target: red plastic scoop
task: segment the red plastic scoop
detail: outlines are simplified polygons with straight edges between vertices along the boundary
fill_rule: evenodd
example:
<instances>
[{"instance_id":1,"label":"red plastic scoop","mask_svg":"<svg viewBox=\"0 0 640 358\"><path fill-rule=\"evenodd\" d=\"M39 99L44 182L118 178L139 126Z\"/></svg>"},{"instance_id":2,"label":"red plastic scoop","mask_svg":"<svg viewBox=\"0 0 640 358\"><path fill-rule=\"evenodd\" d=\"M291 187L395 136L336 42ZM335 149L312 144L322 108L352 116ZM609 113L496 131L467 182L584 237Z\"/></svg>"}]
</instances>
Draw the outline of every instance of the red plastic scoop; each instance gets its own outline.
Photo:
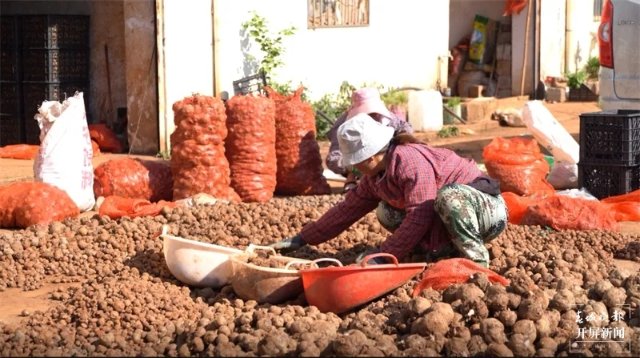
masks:
<instances>
[{"instance_id":1,"label":"red plastic scoop","mask_svg":"<svg viewBox=\"0 0 640 358\"><path fill-rule=\"evenodd\" d=\"M336 267L335 266L320 268L300 270L306 299L309 304L317 307L322 312L342 313L373 300L401 286L425 269L427 263L399 264L395 256L385 253L376 253L365 257L359 265L355 265ZM370 260L380 256L392 258L394 264L369 265L365 264Z\"/></svg>"}]
</instances>

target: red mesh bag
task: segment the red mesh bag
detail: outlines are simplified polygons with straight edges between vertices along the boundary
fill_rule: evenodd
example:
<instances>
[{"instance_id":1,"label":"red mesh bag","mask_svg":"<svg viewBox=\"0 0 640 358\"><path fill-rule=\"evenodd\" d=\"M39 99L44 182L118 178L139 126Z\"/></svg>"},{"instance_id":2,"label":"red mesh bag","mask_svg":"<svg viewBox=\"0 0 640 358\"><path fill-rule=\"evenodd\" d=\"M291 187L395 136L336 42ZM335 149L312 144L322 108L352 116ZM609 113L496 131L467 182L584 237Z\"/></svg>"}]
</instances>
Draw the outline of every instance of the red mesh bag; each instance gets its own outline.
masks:
<instances>
[{"instance_id":1,"label":"red mesh bag","mask_svg":"<svg viewBox=\"0 0 640 358\"><path fill-rule=\"evenodd\" d=\"M40 147L39 145L19 144L13 145L7 145L0 148L0 158L17 159L26 160L30 160L34 159L37 155Z\"/></svg>"},{"instance_id":2,"label":"red mesh bag","mask_svg":"<svg viewBox=\"0 0 640 358\"><path fill-rule=\"evenodd\" d=\"M153 203L149 202L148 200L115 196L106 196L99 209L99 215L103 216L107 216L114 220L125 216L129 217L154 216L158 215L164 207L173 208L178 207L177 203L163 200Z\"/></svg>"},{"instance_id":3,"label":"red mesh bag","mask_svg":"<svg viewBox=\"0 0 640 358\"><path fill-rule=\"evenodd\" d=\"M264 87L270 98L275 99L276 109L276 154L277 162L276 193L284 195L322 195L331 193L331 189L323 174L323 167L319 146L316 139L315 115L311 105L301 100L303 87L299 88L295 93L290 96L283 95L268 87Z\"/></svg>"},{"instance_id":4,"label":"red mesh bag","mask_svg":"<svg viewBox=\"0 0 640 358\"><path fill-rule=\"evenodd\" d=\"M75 216L81 213L79 209L66 192L52 185L41 182L16 182L0 188L0 227L11 228L26 228L33 225L40 224L48 224L52 222Z\"/></svg>"},{"instance_id":5,"label":"red mesh bag","mask_svg":"<svg viewBox=\"0 0 640 358\"><path fill-rule=\"evenodd\" d=\"M412 294L415 297L419 295L421 291L430 287L437 290L442 290L455 283L465 283L474 273L483 273L487 274L489 280L494 283L498 283L506 286L509 284L509 280L489 269L483 267L468 259L462 258L454 258L439 261L425 271L421 280L415 287Z\"/></svg>"},{"instance_id":6,"label":"red mesh bag","mask_svg":"<svg viewBox=\"0 0 640 358\"><path fill-rule=\"evenodd\" d=\"M275 128L275 104L273 100L264 96L238 95L227 101L227 128L229 132L225 143L225 147L231 173L231 185L244 202L264 202L272 199L275 189L277 168L275 148L276 133Z\"/></svg>"},{"instance_id":7,"label":"red mesh bag","mask_svg":"<svg viewBox=\"0 0 640 358\"><path fill-rule=\"evenodd\" d=\"M607 207L598 201L579 198L575 198L563 195L556 195L545 199L529 207L524 216L521 223L525 225L535 225L548 226L558 230L617 230L618 226L613 213L609 211Z\"/></svg>"},{"instance_id":8,"label":"red mesh bag","mask_svg":"<svg viewBox=\"0 0 640 358\"><path fill-rule=\"evenodd\" d=\"M539 148L536 139L518 137L512 138L503 138L499 137L493 139L483 150L483 158L485 166L489 175L494 178L500 181L500 187L502 192L512 192L519 195L523 195L527 196L540 191L555 192L553 186L546 181L546 177L549 172L549 166Z\"/></svg>"},{"instance_id":9,"label":"red mesh bag","mask_svg":"<svg viewBox=\"0 0 640 358\"><path fill-rule=\"evenodd\" d=\"M508 217L509 222L516 225L520 224L529 206L530 206L551 195L547 192L543 192L535 193L530 196L521 196L511 192L503 192L502 195L508 208L509 218Z\"/></svg>"},{"instance_id":10,"label":"red mesh bag","mask_svg":"<svg viewBox=\"0 0 640 358\"><path fill-rule=\"evenodd\" d=\"M95 124L90 124L88 125L90 136L90 138L96 142L101 150L107 152L118 153L122 153L123 150L121 142L112 130L108 128L106 124L102 123Z\"/></svg>"},{"instance_id":11,"label":"red mesh bag","mask_svg":"<svg viewBox=\"0 0 640 358\"><path fill-rule=\"evenodd\" d=\"M617 221L640 221L640 189L628 193L609 197L601 200L601 203L607 207L610 212L612 212Z\"/></svg>"},{"instance_id":12,"label":"red mesh bag","mask_svg":"<svg viewBox=\"0 0 640 358\"><path fill-rule=\"evenodd\" d=\"M115 195L123 197L149 200L155 202L161 200L172 200L173 183L171 170L170 166L159 161L143 160L135 158L119 158L110 160L96 167L94 171L94 193L96 197L101 196L105 197Z\"/></svg>"},{"instance_id":13,"label":"red mesh bag","mask_svg":"<svg viewBox=\"0 0 640 358\"><path fill-rule=\"evenodd\" d=\"M227 118L224 104L220 98L200 95L193 95L173 104L175 129L170 138L172 147L171 158L171 171L173 175L173 199L175 200L187 198L199 193L205 193L220 199L232 201L240 201L239 195L231 188L229 163L225 155L224 141L228 133L226 125Z\"/></svg>"}]
</instances>

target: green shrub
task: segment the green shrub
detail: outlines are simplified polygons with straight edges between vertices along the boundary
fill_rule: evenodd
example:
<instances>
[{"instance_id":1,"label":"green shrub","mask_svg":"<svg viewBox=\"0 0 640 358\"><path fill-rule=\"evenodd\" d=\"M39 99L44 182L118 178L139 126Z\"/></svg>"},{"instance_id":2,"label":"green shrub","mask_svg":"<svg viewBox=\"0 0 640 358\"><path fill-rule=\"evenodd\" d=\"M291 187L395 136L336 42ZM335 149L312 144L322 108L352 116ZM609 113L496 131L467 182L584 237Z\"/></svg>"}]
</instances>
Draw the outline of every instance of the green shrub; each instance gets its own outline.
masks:
<instances>
[{"instance_id":1,"label":"green shrub","mask_svg":"<svg viewBox=\"0 0 640 358\"><path fill-rule=\"evenodd\" d=\"M599 75L600 64L599 59L598 57L590 57L585 65L584 70L586 72L588 80L589 79L598 79Z\"/></svg>"},{"instance_id":2,"label":"green shrub","mask_svg":"<svg viewBox=\"0 0 640 358\"><path fill-rule=\"evenodd\" d=\"M356 88L346 81L343 81L340 87L338 94L325 94L317 101L310 103L316 113L316 139L327 139L326 135L339 116L349 108L351 103L351 94Z\"/></svg>"}]
</instances>

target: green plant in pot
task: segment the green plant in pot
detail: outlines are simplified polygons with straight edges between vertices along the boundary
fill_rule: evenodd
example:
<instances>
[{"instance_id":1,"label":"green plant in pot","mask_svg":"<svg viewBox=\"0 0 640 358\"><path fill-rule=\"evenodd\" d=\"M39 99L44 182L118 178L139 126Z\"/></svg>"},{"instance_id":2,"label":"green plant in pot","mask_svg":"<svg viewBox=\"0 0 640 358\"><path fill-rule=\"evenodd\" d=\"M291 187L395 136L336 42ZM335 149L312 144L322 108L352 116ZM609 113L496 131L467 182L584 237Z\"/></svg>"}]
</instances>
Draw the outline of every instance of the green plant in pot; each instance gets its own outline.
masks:
<instances>
[{"instance_id":1,"label":"green plant in pot","mask_svg":"<svg viewBox=\"0 0 640 358\"><path fill-rule=\"evenodd\" d=\"M381 98L389 110L396 115L400 119L406 120L407 110L408 98L407 94L403 91L398 89L393 88L388 91L381 94Z\"/></svg>"},{"instance_id":2,"label":"green plant in pot","mask_svg":"<svg viewBox=\"0 0 640 358\"><path fill-rule=\"evenodd\" d=\"M597 80L599 76L600 63L598 57L590 57L584 67L584 71L585 71L587 75L587 79L592 80Z\"/></svg>"},{"instance_id":3,"label":"green plant in pot","mask_svg":"<svg viewBox=\"0 0 640 358\"><path fill-rule=\"evenodd\" d=\"M582 84L586 81L587 77L587 73L583 70L579 70L564 76L567 78L567 85L568 85L570 89L579 89Z\"/></svg>"},{"instance_id":4,"label":"green plant in pot","mask_svg":"<svg viewBox=\"0 0 640 358\"><path fill-rule=\"evenodd\" d=\"M455 116L448 111L454 112L458 117L461 117L462 112L461 108L463 107L461 105L462 101L460 97L451 97L446 100L445 106L449 111L443 109L443 124L453 124L455 120Z\"/></svg>"}]
</instances>

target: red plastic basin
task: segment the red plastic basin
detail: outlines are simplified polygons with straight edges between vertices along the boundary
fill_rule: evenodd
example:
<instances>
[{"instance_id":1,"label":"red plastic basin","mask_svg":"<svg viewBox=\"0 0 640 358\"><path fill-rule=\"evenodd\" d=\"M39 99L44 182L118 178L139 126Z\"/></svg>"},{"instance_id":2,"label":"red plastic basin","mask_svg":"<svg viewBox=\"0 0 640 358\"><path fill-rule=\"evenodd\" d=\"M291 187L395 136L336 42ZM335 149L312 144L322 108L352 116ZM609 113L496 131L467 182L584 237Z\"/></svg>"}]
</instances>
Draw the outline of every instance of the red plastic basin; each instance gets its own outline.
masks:
<instances>
[{"instance_id":1,"label":"red plastic basin","mask_svg":"<svg viewBox=\"0 0 640 358\"><path fill-rule=\"evenodd\" d=\"M305 296L308 303L317 307L321 312L332 312L338 314L346 312L354 308L371 301L403 285L425 269L426 263L399 264L395 256L385 253L377 253L365 257L360 264L341 267L329 267L300 270ZM379 256L389 257L395 262L391 264L367 265L369 260Z\"/></svg>"}]
</instances>

